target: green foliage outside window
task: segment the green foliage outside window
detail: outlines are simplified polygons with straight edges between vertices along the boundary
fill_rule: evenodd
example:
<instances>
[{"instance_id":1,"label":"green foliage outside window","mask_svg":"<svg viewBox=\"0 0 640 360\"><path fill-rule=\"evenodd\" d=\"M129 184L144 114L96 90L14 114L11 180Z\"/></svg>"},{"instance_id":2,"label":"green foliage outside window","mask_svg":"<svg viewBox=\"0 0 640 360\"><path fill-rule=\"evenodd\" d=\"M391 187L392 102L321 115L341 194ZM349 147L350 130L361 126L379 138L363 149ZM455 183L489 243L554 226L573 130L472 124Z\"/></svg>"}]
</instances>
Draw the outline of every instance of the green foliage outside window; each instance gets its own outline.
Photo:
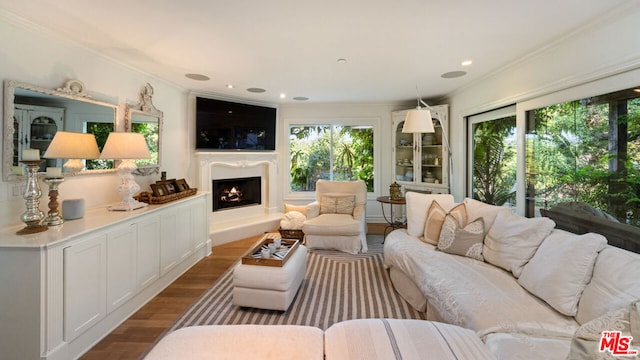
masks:
<instances>
[{"instance_id":1,"label":"green foliage outside window","mask_svg":"<svg viewBox=\"0 0 640 360\"><path fill-rule=\"evenodd\" d=\"M373 191L373 158L373 127L369 126L362 127L346 126L314 125L310 126L290 126L290 185L291 191L315 191L315 183L318 179L337 180L364 180L369 192Z\"/></svg>"},{"instance_id":2,"label":"green foliage outside window","mask_svg":"<svg viewBox=\"0 0 640 360\"><path fill-rule=\"evenodd\" d=\"M620 221L640 226L640 94L630 89L618 92L580 100L567 102L529 111L527 117L526 154L527 196L528 202L536 201L534 206L547 208L563 202L574 201L584 202L613 216Z\"/></svg>"}]
</instances>

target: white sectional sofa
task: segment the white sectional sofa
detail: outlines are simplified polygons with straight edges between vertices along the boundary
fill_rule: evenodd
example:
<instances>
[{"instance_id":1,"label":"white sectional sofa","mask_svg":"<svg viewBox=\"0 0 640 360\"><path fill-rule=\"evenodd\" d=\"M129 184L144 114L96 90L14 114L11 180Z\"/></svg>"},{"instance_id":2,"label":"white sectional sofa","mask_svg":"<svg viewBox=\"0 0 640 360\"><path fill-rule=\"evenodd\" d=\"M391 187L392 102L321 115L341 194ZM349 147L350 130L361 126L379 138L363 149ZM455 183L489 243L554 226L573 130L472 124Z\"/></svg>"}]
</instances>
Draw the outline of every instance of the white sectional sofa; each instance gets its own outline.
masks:
<instances>
[{"instance_id":1,"label":"white sectional sofa","mask_svg":"<svg viewBox=\"0 0 640 360\"><path fill-rule=\"evenodd\" d=\"M384 248L385 262L396 290L417 309L426 312L429 319L456 325L472 330L478 334L492 353L499 359L581 359L590 356L611 356L610 352L599 352L601 331L621 331L622 337L634 336L629 351L639 350L640 340L640 255L608 245L605 238L596 234L577 235L554 228L555 224L548 218L529 219L513 214L510 209L488 205L472 199L456 204L451 195L430 195L408 191L406 195L408 228L395 230L386 237Z\"/></svg>"}]
</instances>

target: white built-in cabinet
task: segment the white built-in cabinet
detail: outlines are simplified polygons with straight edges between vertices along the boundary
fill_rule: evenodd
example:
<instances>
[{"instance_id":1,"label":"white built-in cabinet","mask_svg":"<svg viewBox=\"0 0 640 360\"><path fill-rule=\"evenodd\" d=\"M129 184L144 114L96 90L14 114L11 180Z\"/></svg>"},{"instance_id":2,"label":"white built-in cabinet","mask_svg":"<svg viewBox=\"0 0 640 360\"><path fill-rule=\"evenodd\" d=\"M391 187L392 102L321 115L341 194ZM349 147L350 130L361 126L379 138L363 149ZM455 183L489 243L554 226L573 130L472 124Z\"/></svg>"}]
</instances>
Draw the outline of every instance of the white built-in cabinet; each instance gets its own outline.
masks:
<instances>
[{"instance_id":1,"label":"white built-in cabinet","mask_svg":"<svg viewBox=\"0 0 640 360\"><path fill-rule=\"evenodd\" d=\"M191 197L162 205L154 205L130 212L109 212L106 208L89 211L83 219L68 221L58 229L50 229L40 234L17 236L14 229L0 232L0 274L16 274L33 271L28 282L20 276L0 276L0 306L3 310L0 320L6 330L0 329L0 348L5 359L66 359L77 358L185 271L210 252L209 221L210 198L208 194L200 193ZM29 301L16 298L30 293Z\"/></svg>"},{"instance_id":2,"label":"white built-in cabinet","mask_svg":"<svg viewBox=\"0 0 640 360\"><path fill-rule=\"evenodd\" d=\"M31 148L40 150L41 157L47 149L57 131L63 130L64 116L64 108L59 108L30 105L16 104L14 111L14 153L13 164L18 166L18 161L21 160L22 149ZM45 163L41 165L41 171L45 171L47 166L54 166L61 167L61 159L45 159Z\"/></svg>"},{"instance_id":3,"label":"white built-in cabinet","mask_svg":"<svg viewBox=\"0 0 640 360\"><path fill-rule=\"evenodd\" d=\"M448 115L448 105L437 105L432 107L432 116L434 123L435 134L414 133L401 133L408 110L392 111L392 142L393 180L402 185L405 190L414 190L435 193L449 193L449 155L443 137L443 133L448 135L449 120ZM440 119L439 123L436 118Z\"/></svg>"}]
</instances>

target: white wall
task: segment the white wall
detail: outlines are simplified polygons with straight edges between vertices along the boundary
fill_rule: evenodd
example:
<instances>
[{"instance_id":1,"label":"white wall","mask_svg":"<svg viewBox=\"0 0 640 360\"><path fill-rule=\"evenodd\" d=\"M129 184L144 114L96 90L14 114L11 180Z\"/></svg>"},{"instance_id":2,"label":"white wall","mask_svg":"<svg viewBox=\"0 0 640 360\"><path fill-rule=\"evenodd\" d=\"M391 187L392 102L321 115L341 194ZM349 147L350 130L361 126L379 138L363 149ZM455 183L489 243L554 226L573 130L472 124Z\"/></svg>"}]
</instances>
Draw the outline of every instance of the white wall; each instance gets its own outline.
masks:
<instances>
[{"instance_id":1,"label":"white wall","mask_svg":"<svg viewBox=\"0 0 640 360\"><path fill-rule=\"evenodd\" d=\"M459 90L449 96L454 172L452 191L457 200L461 200L466 194L466 145L464 117L504 106L549 96L551 94L562 94L554 98L555 102L578 99L585 96L596 95L640 85L640 77L635 69L640 69L640 37L637 30L640 19L640 2L629 2L626 6L619 8L614 12L601 17L598 22L577 30L573 33L502 69L476 83ZM518 106L518 124L524 125L522 106ZM519 156L519 171L523 174L524 158ZM523 137L522 126L517 132ZM521 187L524 183L523 177L520 176Z\"/></svg>"},{"instance_id":2,"label":"white wall","mask_svg":"<svg viewBox=\"0 0 640 360\"><path fill-rule=\"evenodd\" d=\"M195 172L191 171L187 117L187 98L185 90L149 75L112 61L40 29L36 26L0 12L0 80L11 79L49 88L59 88L67 79L77 79L83 82L90 95L95 99L119 105L116 127L121 130L124 126L124 112L126 103L137 104L142 87L148 82L154 87L154 105L164 112L164 125L162 141L162 169L171 177L191 179L195 183ZM114 174L69 177L61 184L59 201L69 198L85 198L88 208L104 206L119 199L116 190L120 178ZM25 202L20 191L21 183L0 182L0 227L22 224L19 217L25 210ZM43 195L39 208L46 213L48 200L46 196L47 186L42 184ZM156 175L137 179L143 189L156 179ZM4 138L4 126L1 126L0 138Z\"/></svg>"}]
</instances>

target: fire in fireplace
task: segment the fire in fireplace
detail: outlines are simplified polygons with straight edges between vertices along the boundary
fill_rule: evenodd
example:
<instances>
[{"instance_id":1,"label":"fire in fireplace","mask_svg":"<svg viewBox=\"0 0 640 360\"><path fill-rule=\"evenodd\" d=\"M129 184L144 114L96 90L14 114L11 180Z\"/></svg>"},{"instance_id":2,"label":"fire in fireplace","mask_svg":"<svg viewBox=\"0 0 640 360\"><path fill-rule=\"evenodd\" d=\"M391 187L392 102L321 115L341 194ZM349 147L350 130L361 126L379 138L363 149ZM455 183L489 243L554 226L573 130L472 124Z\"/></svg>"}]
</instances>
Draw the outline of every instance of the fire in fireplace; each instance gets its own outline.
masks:
<instances>
[{"instance_id":1,"label":"fire in fireplace","mask_svg":"<svg viewBox=\"0 0 640 360\"><path fill-rule=\"evenodd\" d=\"M225 179L212 180L213 198L213 211L224 210L244 206L257 205L261 204L261 176L252 177Z\"/></svg>"}]
</instances>

